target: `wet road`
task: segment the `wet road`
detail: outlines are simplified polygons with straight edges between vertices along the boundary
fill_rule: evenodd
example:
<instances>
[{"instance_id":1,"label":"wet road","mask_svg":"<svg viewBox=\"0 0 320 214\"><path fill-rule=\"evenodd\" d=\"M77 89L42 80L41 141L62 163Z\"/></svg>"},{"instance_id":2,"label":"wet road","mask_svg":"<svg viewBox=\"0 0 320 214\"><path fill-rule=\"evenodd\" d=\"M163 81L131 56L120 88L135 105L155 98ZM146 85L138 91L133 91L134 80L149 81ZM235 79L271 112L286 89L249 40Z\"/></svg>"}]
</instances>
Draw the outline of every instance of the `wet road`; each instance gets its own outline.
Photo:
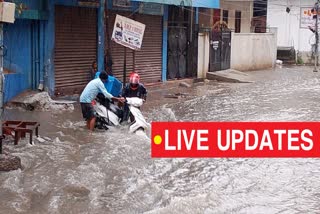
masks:
<instances>
[{"instance_id":1,"label":"wet road","mask_svg":"<svg viewBox=\"0 0 320 214\"><path fill-rule=\"evenodd\" d=\"M6 110L6 117L12 119L28 118L37 120L41 119L41 135L53 139L42 144L38 143L32 146L24 143L18 146L6 145L5 149L22 158L24 169L8 173L0 173L0 213L207 213L320 213L320 160L316 159L150 159L150 140L139 136L126 134L126 127L119 130L112 130L108 133L100 132L88 135L78 109L70 113L61 113L33 112L28 114L14 110ZM192 89L171 89L175 92L187 92L191 95L187 99L171 100L169 104L163 105L167 100L158 98L168 91L160 89L150 94L145 110L148 121L320 121L320 73L312 73L312 68L295 67L290 69L285 68L251 73L257 82L249 84L200 83Z\"/></svg>"}]
</instances>

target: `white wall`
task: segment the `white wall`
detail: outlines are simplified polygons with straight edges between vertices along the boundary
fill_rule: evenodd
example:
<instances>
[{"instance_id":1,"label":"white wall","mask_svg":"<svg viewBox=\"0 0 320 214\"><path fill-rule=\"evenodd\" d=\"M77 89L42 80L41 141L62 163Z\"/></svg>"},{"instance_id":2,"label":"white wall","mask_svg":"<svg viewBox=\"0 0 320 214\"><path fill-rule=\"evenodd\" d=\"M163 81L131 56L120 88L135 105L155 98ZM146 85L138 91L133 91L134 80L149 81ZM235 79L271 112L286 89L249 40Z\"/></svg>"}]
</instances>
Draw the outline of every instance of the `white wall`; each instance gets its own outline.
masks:
<instances>
[{"instance_id":1,"label":"white wall","mask_svg":"<svg viewBox=\"0 0 320 214\"><path fill-rule=\"evenodd\" d=\"M287 47L293 47L301 52L307 52L311 50L311 45L308 43L313 34L310 30L306 29L300 29L300 7L313 7L315 0L286 0L282 1L276 0L268 0L267 25L269 27L278 27L278 36L277 45ZM286 7L289 7L291 9L290 13L286 13Z\"/></svg>"},{"instance_id":2,"label":"white wall","mask_svg":"<svg viewBox=\"0 0 320 214\"><path fill-rule=\"evenodd\" d=\"M251 27L251 21L253 14L253 1L238 0L229 1L231 0L222 0L220 1L221 15L221 20L223 20L223 10L229 10L228 27L233 30L235 29L235 12L236 10L241 11L241 33L250 33Z\"/></svg>"},{"instance_id":3,"label":"white wall","mask_svg":"<svg viewBox=\"0 0 320 214\"><path fill-rule=\"evenodd\" d=\"M198 66L197 77L200 78L206 78L206 75L209 70L209 53L210 49L209 38L209 34L208 32L206 33L199 33L198 42Z\"/></svg>"},{"instance_id":4,"label":"white wall","mask_svg":"<svg viewBox=\"0 0 320 214\"><path fill-rule=\"evenodd\" d=\"M242 71L246 71L264 69L270 68L274 67L276 60L276 54L277 50L276 43L276 34L272 33L232 33L231 50L231 68Z\"/></svg>"}]
</instances>

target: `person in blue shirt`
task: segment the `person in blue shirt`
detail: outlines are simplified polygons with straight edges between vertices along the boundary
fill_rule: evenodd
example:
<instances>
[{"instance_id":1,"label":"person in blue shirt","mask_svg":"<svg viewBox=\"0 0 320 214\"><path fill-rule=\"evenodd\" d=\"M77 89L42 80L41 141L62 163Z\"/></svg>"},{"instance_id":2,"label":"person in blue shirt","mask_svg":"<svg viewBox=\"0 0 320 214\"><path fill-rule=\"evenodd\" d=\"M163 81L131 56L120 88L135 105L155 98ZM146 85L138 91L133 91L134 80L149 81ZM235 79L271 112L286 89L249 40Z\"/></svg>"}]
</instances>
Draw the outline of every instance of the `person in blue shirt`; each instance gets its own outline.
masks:
<instances>
[{"instance_id":1,"label":"person in blue shirt","mask_svg":"<svg viewBox=\"0 0 320 214\"><path fill-rule=\"evenodd\" d=\"M95 74L94 79L98 79L100 74L102 73L99 71L98 70ZM107 87L108 79L107 77L107 81L104 82L104 85L107 90ZM109 76L108 73L107 75ZM105 71L105 73L106 73L106 72ZM109 91L109 93L110 93L110 92Z\"/></svg>"},{"instance_id":2,"label":"person in blue shirt","mask_svg":"<svg viewBox=\"0 0 320 214\"><path fill-rule=\"evenodd\" d=\"M83 117L86 119L87 123L87 128L92 131L94 130L96 118L96 114L94 109L92 105L92 102L96 97L99 93L102 93L107 99L121 102L122 104L125 100L126 99L122 98L115 97L109 93L108 92L103 84L108 80L108 76L106 72L102 72L99 74L99 78L90 81L85 88L82 93L80 97L80 101Z\"/></svg>"}]
</instances>

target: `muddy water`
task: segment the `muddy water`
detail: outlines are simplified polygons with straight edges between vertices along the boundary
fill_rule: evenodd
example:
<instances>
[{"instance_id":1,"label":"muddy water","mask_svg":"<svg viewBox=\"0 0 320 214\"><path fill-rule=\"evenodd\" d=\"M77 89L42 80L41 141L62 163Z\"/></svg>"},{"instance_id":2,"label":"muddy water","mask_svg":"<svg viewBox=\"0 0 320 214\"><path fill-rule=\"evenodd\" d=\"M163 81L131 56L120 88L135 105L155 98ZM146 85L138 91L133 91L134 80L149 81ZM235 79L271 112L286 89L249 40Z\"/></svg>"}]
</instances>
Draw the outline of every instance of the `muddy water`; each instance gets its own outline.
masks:
<instances>
[{"instance_id":1,"label":"muddy water","mask_svg":"<svg viewBox=\"0 0 320 214\"><path fill-rule=\"evenodd\" d=\"M52 138L44 143L35 142L35 145L28 145L25 140L18 146L6 145L5 150L21 157L25 169L8 173L0 173L0 203L1 213L211 213L320 213L320 161L316 159L150 159L150 141L145 137L126 134L126 127L105 132L96 132L90 135L86 132L78 106L75 111L70 113L53 113L39 112L27 113L15 110L6 110L6 117L12 119L28 118L41 121L41 135ZM172 101L166 105L155 102L146 107L145 113L149 121L262 121L320 121L319 111L320 107L320 76L311 70L299 68L281 69L274 71L253 72L256 83L248 84L224 84L220 83L200 84L188 92L191 96L186 99ZM158 91L153 99L159 100ZM152 94L148 102L152 102Z\"/></svg>"}]
</instances>

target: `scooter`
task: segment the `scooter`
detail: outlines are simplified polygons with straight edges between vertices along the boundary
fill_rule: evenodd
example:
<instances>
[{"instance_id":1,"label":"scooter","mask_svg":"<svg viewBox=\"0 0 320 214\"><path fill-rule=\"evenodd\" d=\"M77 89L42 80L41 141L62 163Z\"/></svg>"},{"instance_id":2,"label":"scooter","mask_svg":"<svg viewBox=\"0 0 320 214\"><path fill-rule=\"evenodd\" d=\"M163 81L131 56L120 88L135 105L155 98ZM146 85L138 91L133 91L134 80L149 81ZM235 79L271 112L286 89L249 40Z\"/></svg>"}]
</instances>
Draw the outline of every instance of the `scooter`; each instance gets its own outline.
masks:
<instances>
[{"instance_id":1,"label":"scooter","mask_svg":"<svg viewBox=\"0 0 320 214\"><path fill-rule=\"evenodd\" d=\"M111 102L103 96L98 95L96 99L92 103L97 114L95 127L99 129L103 129L107 130L113 126L119 126L121 121L123 117L123 110L118 107L117 105ZM128 105L130 112L133 116L134 120L129 122L129 133L146 132L150 129L151 125L146 121L139 108L143 105L143 100L139 98L133 97L135 98L125 98Z\"/></svg>"}]
</instances>

